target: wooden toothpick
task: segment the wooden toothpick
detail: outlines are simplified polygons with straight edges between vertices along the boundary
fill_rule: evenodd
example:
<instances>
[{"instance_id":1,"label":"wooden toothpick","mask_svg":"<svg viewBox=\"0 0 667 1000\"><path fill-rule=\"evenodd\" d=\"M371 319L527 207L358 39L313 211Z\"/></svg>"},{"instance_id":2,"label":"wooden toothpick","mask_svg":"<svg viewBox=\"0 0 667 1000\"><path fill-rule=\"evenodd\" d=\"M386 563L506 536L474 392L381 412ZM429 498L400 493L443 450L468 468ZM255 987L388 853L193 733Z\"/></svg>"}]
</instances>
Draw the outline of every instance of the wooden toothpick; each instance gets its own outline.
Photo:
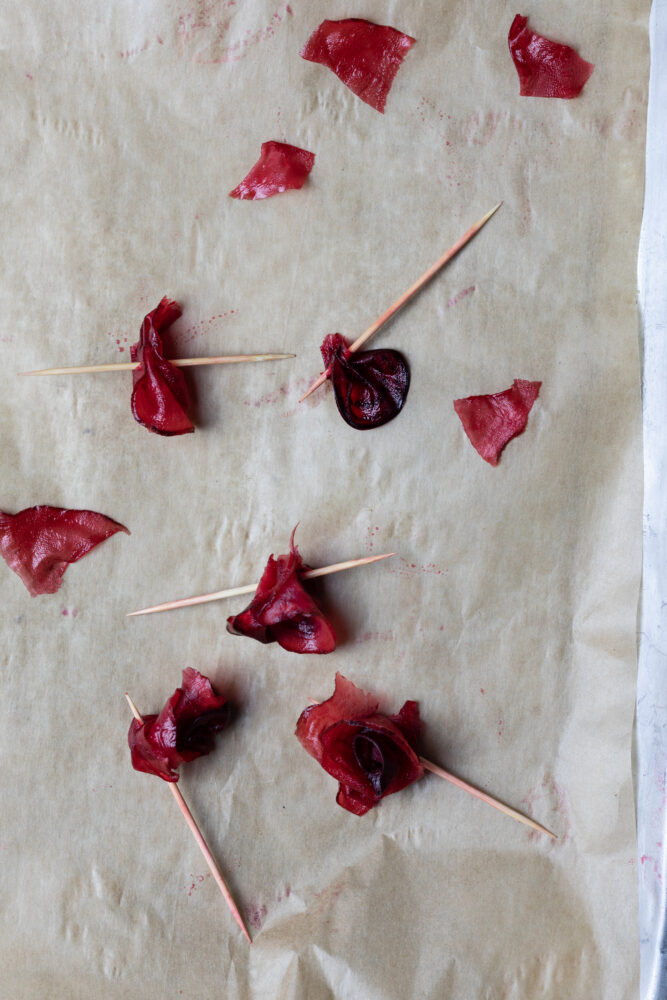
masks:
<instances>
[{"instance_id":1,"label":"wooden toothpick","mask_svg":"<svg viewBox=\"0 0 667 1000\"><path fill-rule=\"evenodd\" d=\"M248 942L252 944L250 936L232 896L202 835L176 783L169 781L169 787L185 820L197 843L219 888L222 893L235 920ZM143 719L127 692L124 695L136 720L143 724Z\"/></svg>"},{"instance_id":2,"label":"wooden toothpick","mask_svg":"<svg viewBox=\"0 0 667 1000\"><path fill-rule=\"evenodd\" d=\"M443 266L451 260L468 241L474 237L501 206L501 201L480 219L448 250L394 303L363 333L347 348L351 352L355 352L402 308ZM303 402L312 392L325 382L332 370L329 366L309 388L298 402Z\"/></svg>"},{"instance_id":3,"label":"wooden toothpick","mask_svg":"<svg viewBox=\"0 0 667 1000\"><path fill-rule=\"evenodd\" d=\"M207 365L220 365L247 362L256 362L282 360L297 357L293 354L257 354L253 355L222 356L179 359L170 360L169 363L178 367L187 367ZM139 362L124 362L84 366L66 367L31 371L17 373L22 376L38 376L126 371L134 370L139 367Z\"/></svg>"},{"instance_id":4,"label":"wooden toothpick","mask_svg":"<svg viewBox=\"0 0 667 1000\"><path fill-rule=\"evenodd\" d=\"M555 834L540 824L465 781L455 776L449 772L424 758L420 756L419 760L424 768L455 785L514 819L554 839L558 839Z\"/></svg>"},{"instance_id":5,"label":"wooden toothpick","mask_svg":"<svg viewBox=\"0 0 667 1000\"><path fill-rule=\"evenodd\" d=\"M220 600L225 598L239 596L256 592L257 584L253 584L169 602L130 613L125 616L137 616ZM343 562L320 568L307 570L300 574L301 579L312 579L379 561L397 554L394 552L385 554L370 556Z\"/></svg>"}]
</instances>

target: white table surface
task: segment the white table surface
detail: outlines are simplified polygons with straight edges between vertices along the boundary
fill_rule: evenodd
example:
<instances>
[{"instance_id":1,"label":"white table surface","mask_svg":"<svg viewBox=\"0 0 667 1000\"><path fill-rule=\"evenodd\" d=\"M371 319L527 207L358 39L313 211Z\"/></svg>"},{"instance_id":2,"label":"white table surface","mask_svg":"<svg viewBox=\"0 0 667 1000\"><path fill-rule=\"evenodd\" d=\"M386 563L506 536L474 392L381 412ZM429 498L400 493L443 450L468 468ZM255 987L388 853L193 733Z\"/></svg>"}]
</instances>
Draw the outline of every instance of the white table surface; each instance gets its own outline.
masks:
<instances>
[{"instance_id":1,"label":"white table surface","mask_svg":"<svg viewBox=\"0 0 667 1000\"><path fill-rule=\"evenodd\" d=\"M647 137L645 205L639 256L639 296L644 344L643 396L644 404L645 489L644 506L644 567L641 606L636 738L637 760L638 852L641 982L641 1000L654 1000L667 996L667 970L665 916L667 906L665 881L667 836L665 803L667 796L667 685L665 675L667 660L667 637L664 633L667 610L667 331L667 40L667 0L654 0L651 15L651 61Z\"/></svg>"}]
</instances>

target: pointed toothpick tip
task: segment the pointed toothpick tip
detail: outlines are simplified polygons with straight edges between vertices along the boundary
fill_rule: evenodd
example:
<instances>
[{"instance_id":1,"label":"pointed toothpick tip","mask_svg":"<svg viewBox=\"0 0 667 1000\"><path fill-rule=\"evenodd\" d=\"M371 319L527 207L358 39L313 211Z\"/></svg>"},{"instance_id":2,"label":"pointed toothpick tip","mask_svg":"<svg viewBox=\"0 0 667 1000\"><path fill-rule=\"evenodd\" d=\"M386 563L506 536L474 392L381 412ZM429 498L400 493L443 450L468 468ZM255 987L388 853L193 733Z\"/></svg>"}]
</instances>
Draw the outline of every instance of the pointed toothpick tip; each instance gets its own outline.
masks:
<instances>
[{"instance_id":1,"label":"pointed toothpick tip","mask_svg":"<svg viewBox=\"0 0 667 1000\"><path fill-rule=\"evenodd\" d=\"M500 201L488 212L482 217L476 225L479 228L485 224L500 208L503 204L503 201Z\"/></svg>"},{"instance_id":2,"label":"pointed toothpick tip","mask_svg":"<svg viewBox=\"0 0 667 1000\"><path fill-rule=\"evenodd\" d=\"M262 361L280 360L287 359L291 359L297 356L294 354L268 354L264 355L257 355L253 357L253 360Z\"/></svg>"},{"instance_id":3,"label":"pointed toothpick tip","mask_svg":"<svg viewBox=\"0 0 667 1000\"><path fill-rule=\"evenodd\" d=\"M321 385L326 381L330 373L330 369L326 369L312 384L304 394L297 402L301 403L313 393Z\"/></svg>"},{"instance_id":4,"label":"pointed toothpick tip","mask_svg":"<svg viewBox=\"0 0 667 1000\"><path fill-rule=\"evenodd\" d=\"M449 772L425 758L420 756L420 762L425 769L448 781L456 786L515 820L527 826L536 831L557 839L556 835L531 818L466 781Z\"/></svg>"},{"instance_id":5,"label":"pointed toothpick tip","mask_svg":"<svg viewBox=\"0 0 667 1000\"><path fill-rule=\"evenodd\" d=\"M143 722L143 719L136 706L132 700L128 692L126 690L125 696L131 711L137 721Z\"/></svg>"}]
</instances>

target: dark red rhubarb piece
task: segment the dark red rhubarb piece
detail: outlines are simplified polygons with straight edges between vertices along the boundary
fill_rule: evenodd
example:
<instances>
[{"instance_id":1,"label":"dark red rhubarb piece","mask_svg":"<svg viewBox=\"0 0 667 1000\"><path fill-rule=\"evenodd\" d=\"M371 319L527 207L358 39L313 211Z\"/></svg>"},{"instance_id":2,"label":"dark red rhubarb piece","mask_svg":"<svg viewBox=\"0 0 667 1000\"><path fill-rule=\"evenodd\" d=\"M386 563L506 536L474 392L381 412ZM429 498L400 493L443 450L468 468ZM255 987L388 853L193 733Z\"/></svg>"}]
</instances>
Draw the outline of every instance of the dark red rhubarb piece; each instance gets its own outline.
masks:
<instances>
[{"instance_id":1,"label":"dark red rhubarb piece","mask_svg":"<svg viewBox=\"0 0 667 1000\"><path fill-rule=\"evenodd\" d=\"M326 369L331 368L330 376L339 412L345 421L356 429L363 430L378 427L395 418L403 407L410 386L410 375L406 359L396 350L384 349L350 353L345 340L340 334L329 334L320 346Z\"/></svg>"},{"instance_id":2,"label":"dark red rhubarb piece","mask_svg":"<svg viewBox=\"0 0 667 1000\"><path fill-rule=\"evenodd\" d=\"M508 40L510 52L519 76L521 96L571 99L577 97L593 71L594 65L584 60L571 48L563 44L555 42L532 31L527 26L528 17L516 15L509 31Z\"/></svg>"},{"instance_id":3,"label":"dark red rhubarb piece","mask_svg":"<svg viewBox=\"0 0 667 1000\"><path fill-rule=\"evenodd\" d=\"M414 38L391 27L379 25L362 19L351 18L336 21L324 20L310 37L301 52L302 58L325 66L334 72L343 83L365 102L383 114L387 96L405 55L415 42Z\"/></svg>"},{"instance_id":4,"label":"dark red rhubarb piece","mask_svg":"<svg viewBox=\"0 0 667 1000\"><path fill-rule=\"evenodd\" d=\"M155 775L169 782L177 782L179 777L177 770L180 765L210 753L213 748L215 735L227 725L230 713L229 706L224 697L215 693L208 678L192 668L187 668L183 671L182 687L178 688L165 704L159 715L146 715L141 722L133 719L128 732L128 742L131 752L132 765L136 770Z\"/></svg>"},{"instance_id":5,"label":"dark red rhubarb piece","mask_svg":"<svg viewBox=\"0 0 667 1000\"><path fill-rule=\"evenodd\" d=\"M183 373L165 358L161 336L181 314L181 308L177 303L164 297L156 308L144 318L138 342L131 347L131 360L139 363L139 367L133 371L132 411L136 420L151 431L166 436L170 436L193 432L194 428L187 415L189 404L189 394Z\"/></svg>"},{"instance_id":6,"label":"dark red rhubarb piece","mask_svg":"<svg viewBox=\"0 0 667 1000\"><path fill-rule=\"evenodd\" d=\"M297 723L296 736L310 755L340 783L336 802L349 811L361 816L372 808L384 797L400 790L424 776L417 749L421 724L417 701L406 701L398 714L388 717L379 713L377 700L357 687L342 675L336 673L334 694L327 701L305 708Z\"/></svg>"},{"instance_id":7,"label":"dark red rhubarb piece","mask_svg":"<svg viewBox=\"0 0 667 1000\"><path fill-rule=\"evenodd\" d=\"M318 606L305 590L299 575L306 568L294 542L294 528L290 540L290 553L276 558L271 555L250 605L240 614L227 618L227 628L230 633L254 638L263 643L277 642L281 647L291 652L302 653L329 653L336 648L336 638L332 627Z\"/></svg>"},{"instance_id":8,"label":"dark red rhubarb piece","mask_svg":"<svg viewBox=\"0 0 667 1000\"><path fill-rule=\"evenodd\" d=\"M260 158L236 188L230 192L230 196L237 199L260 200L293 189L301 189L314 165L315 154L295 146L275 141L269 141L262 144Z\"/></svg>"},{"instance_id":9,"label":"dark red rhubarb piece","mask_svg":"<svg viewBox=\"0 0 667 1000\"><path fill-rule=\"evenodd\" d=\"M70 564L80 559L96 546L119 531L130 533L123 525L101 514L87 510L71 510L42 505L22 510L13 516L0 511L0 552L10 568L17 573L33 597L38 595L55 593L61 586L63 575Z\"/></svg>"},{"instance_id":10,"label":"dark red rhubarb piece","mask_svg":"<svg viewBox=\"0 0 667 1000\"><path fill-rule=\"evenodd\" d=\"M495 394L473 396L455 400L453 405L473 446L484 459L492 465L496 467L501 452L510 440L524 431L530 411L538 395L542 383L515 379L511 388Z\"/></svg>"}]
</instances>

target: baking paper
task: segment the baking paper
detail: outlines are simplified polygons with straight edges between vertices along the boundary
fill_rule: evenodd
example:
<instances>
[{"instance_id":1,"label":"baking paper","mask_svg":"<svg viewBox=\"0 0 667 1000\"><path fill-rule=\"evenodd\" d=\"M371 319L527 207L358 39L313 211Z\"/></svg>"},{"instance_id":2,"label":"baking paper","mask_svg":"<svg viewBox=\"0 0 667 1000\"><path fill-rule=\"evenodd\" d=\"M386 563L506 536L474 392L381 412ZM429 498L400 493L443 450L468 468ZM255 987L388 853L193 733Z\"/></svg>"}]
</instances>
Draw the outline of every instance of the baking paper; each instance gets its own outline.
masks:
<instances>
[{"instance_id":1,"label":"baking paper","mask_svg":"<svg viewBox=\"0 0 667 1000\"><path fill-rule=\"evenodd\" d=\"M2 963L5 996L26 998L227 997L234 1000L635 997L638 979L635 835L631 757L641 539L641 427L635 272L640 218L648 51L648 3L558 0L524 9L532 29L573 47L596 68L578 100L522 99L506 40L516 9L505 4L360 2L352 9L317 0L174 0L78 4L6 3L1 17L3 113L0 381L1 508L11 513L38 503L98 510L129 527L68 570L57 595L33 598L2 564ZM379 697L384 711L418 699L424 724L422 754L539 820L559 836L551 843L431 774L360 819L335 805L336 784L301 748L292 733L302 708L331 694L336 670ZM271 552L284 552L297 521L297 543L311 567L393 550L392 560L325 579L312 588L338 631L339 647L326 657L300 657L226 633L225 620L245 599L132 619L125 613L154 603L257 581ZM187 666L195 666L235 703L235 719L210 756L184 767L180 785L247 920L254 944L243 941L164 783L129 766L127 689L143 713L158 711ZM406 354L413 380L403 413L383 428L361 433L342 423L328 385L300 405L297 400L322 367L318 347L327 332L357 337L476 220L501 199L504 205L471 244L373 340ZM182 303L171 356L292 351L294 360L191 370L196 433L173 439L151 435L131 418L129 373L19 379L17 371L127 359L143 317L166 294ZM381 115L298 52L323 18L367 17L415 37ZM506 390L516 377L544 383L524 434L510 443L494 469L473 450L452 407L455 397ZM304 189L255 203L227 197L271 138L314 151L316 164Z\"/></svg>"}]
</instances>

